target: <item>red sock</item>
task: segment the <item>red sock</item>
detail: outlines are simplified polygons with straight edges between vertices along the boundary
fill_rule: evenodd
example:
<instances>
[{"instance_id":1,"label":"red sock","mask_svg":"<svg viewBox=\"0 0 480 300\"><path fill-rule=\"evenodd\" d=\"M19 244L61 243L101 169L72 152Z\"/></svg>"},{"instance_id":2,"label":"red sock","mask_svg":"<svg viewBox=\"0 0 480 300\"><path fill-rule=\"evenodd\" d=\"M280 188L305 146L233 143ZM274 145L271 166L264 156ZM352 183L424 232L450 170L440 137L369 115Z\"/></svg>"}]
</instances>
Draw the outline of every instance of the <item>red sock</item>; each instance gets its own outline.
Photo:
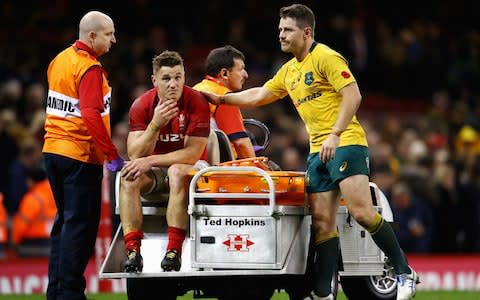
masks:
<instances>
[{"instance_id":1,"label":"red sock","mask_svg":"<svg viewBox=\"0 0 480 300\"><path fill-rule=\"evenodd\" d=\"M131 232L130 232L124 236L124 241L125 247L127 251L135 251L139 253L140 253L141 240L143 239L143 232L141 231L133 231Z\"/></svg>"},{"instance_id":2,"label":"red sock","mask_svg":"<svg viewBox=\"0 0 480 300\"><path fill-rule=\"evenodd\" d=\"M176 250L180 255L182 251L183 242L185 238L186 234L186 231L182 229L168 226L168 241L167 250L172 249Z\"/></svg>"}]
</instances>

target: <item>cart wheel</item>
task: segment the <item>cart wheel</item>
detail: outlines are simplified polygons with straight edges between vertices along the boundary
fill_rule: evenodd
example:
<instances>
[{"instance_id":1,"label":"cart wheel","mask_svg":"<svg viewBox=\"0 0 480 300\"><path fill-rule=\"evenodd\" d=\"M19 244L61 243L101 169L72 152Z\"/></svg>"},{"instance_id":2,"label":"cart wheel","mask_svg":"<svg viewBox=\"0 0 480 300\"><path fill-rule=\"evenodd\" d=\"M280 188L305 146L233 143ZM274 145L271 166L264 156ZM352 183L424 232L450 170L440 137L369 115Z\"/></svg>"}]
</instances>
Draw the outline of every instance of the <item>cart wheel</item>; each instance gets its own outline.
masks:
<instances>
[{"instance_id":1,"label":"cart wheel","mask_svg":"<svg viewBox=\"0 0 480 300\"><path fill-rule=\"evenodd\" d=\"M393 268L386 262L384 266L384 271L382 275L374 276L359 276L341 277L340 280L343 291L349 300L361 300L365 299L386 300L392 300L396 299L397 288L395 276Z\"/></svg>"},{"instance_id":2,"label":"cart wheel","mask_svg":"<svg viewBox=\"0 0 480 300\"><path fill-rule=\"evenodd\" d=\"M126 283L127 294L128 300L139 300L150 299L152 295L161 294L162 299L169 300L173 300L177 299L177 295L178 291L175 281L163 283L159 283L155 278L127 278Z\"/></svg>"}]
</instances>

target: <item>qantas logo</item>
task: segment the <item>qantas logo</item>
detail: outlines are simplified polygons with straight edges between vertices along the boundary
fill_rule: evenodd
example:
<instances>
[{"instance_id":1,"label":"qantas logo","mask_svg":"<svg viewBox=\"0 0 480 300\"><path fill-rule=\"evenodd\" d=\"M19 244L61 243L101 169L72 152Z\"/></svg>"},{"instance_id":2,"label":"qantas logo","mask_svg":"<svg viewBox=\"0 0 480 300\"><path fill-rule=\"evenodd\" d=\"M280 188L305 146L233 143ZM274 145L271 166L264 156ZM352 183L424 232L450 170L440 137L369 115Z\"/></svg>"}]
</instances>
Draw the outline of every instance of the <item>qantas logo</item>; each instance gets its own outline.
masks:
<instances>
[{"instance_id":1,"label":"qantas logo","mask_svg":"<svg viewBox=\"0 0 480 300\"><path fill-rule=\"evenodd\" d=\"M298 107L302 104L308 101L314 100L315 99L321 96L323 94L320 92L315 92L305 97L299 99L295 101L294 100L294 104L297 108Z\"/></svg>"}]
</instances>

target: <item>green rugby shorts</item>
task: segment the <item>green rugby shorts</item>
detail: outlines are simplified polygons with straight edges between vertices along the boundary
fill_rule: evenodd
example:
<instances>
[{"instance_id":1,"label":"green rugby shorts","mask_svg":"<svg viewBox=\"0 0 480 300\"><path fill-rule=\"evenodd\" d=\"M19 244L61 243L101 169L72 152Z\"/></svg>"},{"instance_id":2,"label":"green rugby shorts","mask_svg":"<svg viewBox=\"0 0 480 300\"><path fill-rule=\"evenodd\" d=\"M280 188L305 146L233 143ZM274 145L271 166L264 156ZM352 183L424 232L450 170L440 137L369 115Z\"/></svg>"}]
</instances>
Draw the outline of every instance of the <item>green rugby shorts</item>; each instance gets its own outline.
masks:
<instances>
[{"instance_id":1,"label":"green rugby shorts","mask_svg":"<svg viewBox=\"0 0 480 300\"><path fill-rule=\"evenodd\" d=\"M368 147L357 145L350 145L336 148L335 158L325 163L321 160L318 152L310 154L307 160L306 189L308 193L322 192L331 190L338 189L338 183L343 179L350 176L362 174L369 176L370 172L369 163L369 154Z\"/></svg>"}]
</instances>

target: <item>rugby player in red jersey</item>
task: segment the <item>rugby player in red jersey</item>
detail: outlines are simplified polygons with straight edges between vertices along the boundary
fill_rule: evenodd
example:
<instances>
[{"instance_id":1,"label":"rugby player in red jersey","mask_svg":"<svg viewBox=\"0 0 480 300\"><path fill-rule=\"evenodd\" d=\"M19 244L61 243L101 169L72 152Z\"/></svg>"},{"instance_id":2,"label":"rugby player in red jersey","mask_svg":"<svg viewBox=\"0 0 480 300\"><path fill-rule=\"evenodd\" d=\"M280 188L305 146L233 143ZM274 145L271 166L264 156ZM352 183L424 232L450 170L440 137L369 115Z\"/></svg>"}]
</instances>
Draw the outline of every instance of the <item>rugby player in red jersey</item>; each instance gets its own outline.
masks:
<instances>
[{"instance_id":1,"label":"rugby player in red jersey","mask_svg":"<svg viewBox=\"0 0 480 300\"><path fill-rule=\"evenodd\" d=\"M120 206L120 214L127 256L122 267L124 272L142 272L143 261L140 251L141 241L143 237L142 226L143 217L142 213L141 196L148 197L159 192L170 193L167 206L168 242L165 256L160 266L166 271L179 271L181 267L181 253L188 223L187 207L188 173L197 161L206 158L205 150L210 132L210 115L208 103L200 93L185 85L185 73L183 61L179 53L172 51L165 51L153 58L153 71L152 80L154 88L146 92L134 101L129 111L130 131L127 140L127 147L129 159L121 171Z\"/></svg>"}]
</instances>

